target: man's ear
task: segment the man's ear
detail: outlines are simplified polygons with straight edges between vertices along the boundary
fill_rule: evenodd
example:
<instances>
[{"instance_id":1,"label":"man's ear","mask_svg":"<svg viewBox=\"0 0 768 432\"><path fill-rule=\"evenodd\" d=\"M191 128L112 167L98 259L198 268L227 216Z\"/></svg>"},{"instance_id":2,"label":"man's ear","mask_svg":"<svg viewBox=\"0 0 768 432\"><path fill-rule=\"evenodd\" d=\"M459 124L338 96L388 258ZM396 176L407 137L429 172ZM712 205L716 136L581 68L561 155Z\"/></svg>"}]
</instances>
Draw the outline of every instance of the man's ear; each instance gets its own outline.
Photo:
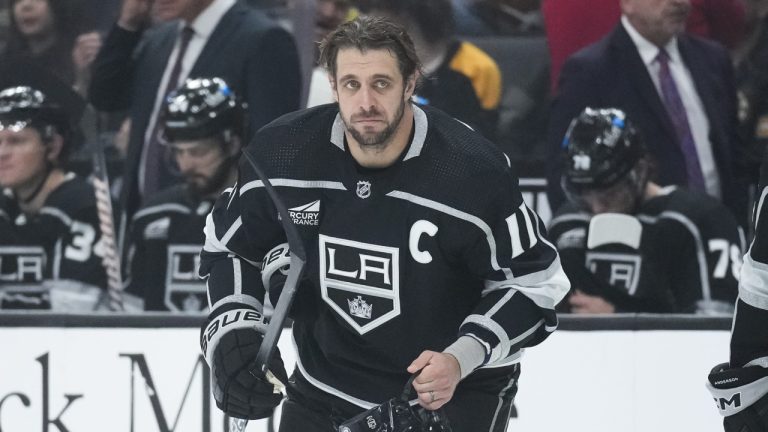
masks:
<instances>
[{"instance_id":1,"label":"man's ear","mask_svg":"<svg viewBox=\"0 0 768 432\"><path fill-rule=\"evenodd\" d=\"M47 149L46 154L46 159L54 165L58 163L60 154L61 154L64 144L62 136L55 132L49 140L46 145Z\"/></svg>"},{"instance_id":2,"label":"man's ear","mask_svg":"<svg viewBox=\"0 0 768 432\"><path fill-rule=\"evenodd\" d=\"M415 91L416 84L420 75L418 71L412 74L405 82L404 95L404 100L409 100L413 95Z\"/></svg>"}]
</instances>

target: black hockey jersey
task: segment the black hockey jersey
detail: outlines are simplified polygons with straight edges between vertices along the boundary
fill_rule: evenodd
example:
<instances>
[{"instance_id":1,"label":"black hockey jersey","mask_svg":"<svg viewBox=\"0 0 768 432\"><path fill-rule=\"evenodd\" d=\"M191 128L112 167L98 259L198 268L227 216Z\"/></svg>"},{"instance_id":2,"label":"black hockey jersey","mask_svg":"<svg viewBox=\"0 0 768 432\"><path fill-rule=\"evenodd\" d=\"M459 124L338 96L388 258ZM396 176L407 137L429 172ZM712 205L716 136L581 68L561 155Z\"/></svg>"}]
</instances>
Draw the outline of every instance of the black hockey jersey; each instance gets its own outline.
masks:
<instances>
[{"instance_id":1,"label":"black hockey jersey","mask_svg":"<svg viewBox=\"0 0 768 432\"><path fill-rule=\"evenodd\" d=\"M633 250L606 250L589 248L586 241L591 219L591 214L578 211L570 205L564 206L550 223L550 233L561 255L564 267L575 288L603 298L613 304L619 312L730 313L737 293L738 279L744 247L743 233L734 218L726 208L713 198L673 187L663 188L660 195L644 202L636 215L642 226L642 232L639 247Z\"/></svg>"},{"instance_id":2,"label":"black hockey jersey","mask_svg":"<svg viewBox=\"0 0 768 432\"><path fill-rule=\"evenodd\" d=\"M755 235L748 252L744 257L739 288L739 295L733 327L731 343L731 367L740 367L756 359L763 359L763 364L768 364L768 206L765 201L768 196L768 162L764 162L761 168L760 192L754 213Z\"/></svg>"},{"instance_id":3,"label":"black hockey jersey","mask_svg":"<svg viewBox=\"0 0 768 432\"><path fill-rule=\"evenodd\" d=\"M177 185L158 193L140 210L133 217L130 229L128 253L125 268L127 292L137 296L144 300L144 309L154 311L197 312L207 311L208 305L205 283L198 275L200 254L204 241L204 233L205 219L213 205L213 200L201 200L193 196L184 185Z\"/></svg>"},{"instance_id":4,"label":"black hockey jersey","mask_svg":"<svg viewBox=\"0 0 768 432\"><path fill-rule=\"evenodd\" d=\"M47 281L69 281L85 284L102 289L106 286L106 274L101 262L103 254L99 241L101 237L93 187L81 178L69 173L63 183L51 192L39 212L34 215L27 215L21 212L10 192L0 194L0 294L0 308L49 309L51 305L50 290L54 285Z\"/></svg>"},{"instance_id":5,"label":"black hockey jersey","mask_svg":"<svg viewBox=\"0 0 768 432\"><path fill-rule=\"evenodd\" d=\"M295 315L293 332L298 352L297 367L312 385L362 407L372 407L400 393L408 375L405 368L424 350L442 351L463 334L477 339L486 349L485 367L497 367L500 373L519 360L521 347L541 342L557 325L554 308L570 287L553 245L546 240L540 218L524 204L507 160L492 144L457 121L434 109L414 107L413 138L397 163L380 171L360 168L346 149L343 123L334 104L286 115L261 130L249 147L283 200L307 248L306 280L297 293L296 305L303 311ZM241 160L238 186L220 197L206 226L206 244L202 254L201 273L207 277L213 317L240 304L261 310L264 292L257 265L268 250L286 240L276 212L260 181L245 160ZM536 308L531 319L523 313Z\"/></svg>"}]
</instances>

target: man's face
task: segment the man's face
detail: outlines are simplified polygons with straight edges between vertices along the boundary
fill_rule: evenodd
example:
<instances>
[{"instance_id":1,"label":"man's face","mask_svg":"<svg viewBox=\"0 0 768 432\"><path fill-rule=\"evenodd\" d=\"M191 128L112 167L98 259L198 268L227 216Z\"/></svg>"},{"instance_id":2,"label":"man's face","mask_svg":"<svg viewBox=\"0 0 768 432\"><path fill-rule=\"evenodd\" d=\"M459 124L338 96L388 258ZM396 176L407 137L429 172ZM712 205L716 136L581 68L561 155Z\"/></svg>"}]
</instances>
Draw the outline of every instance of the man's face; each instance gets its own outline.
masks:
<instances>
[{"instance_id":1,"label":"man's face","mask_svg":"<svg viewBox=\"0 0 768 432\"><path fill-rule=\"evenodd\" d=\"M34 183L45 172L48 149L37 130L29 127L17 131L6 129L0 130L0 186L15 189L21 188Z\"/></svg>"},{"instance_id":2,"label":"man's face","mask_svg":"<svg viewBox=\"0 0 768 432\"><path fill-rule=\"evenodd\" d=\"M345 0L318 0L317 4L315 22L316 26L315 31L315 41L321 41L328 33L332 31L345 20L350 8L350 3Z\"/></svg>"},{"instance_id":3,"label":"man's face","mask_svg":"<svg viewBox=\"0 0 768 432\"><path fill-rule=\"evenodd\" d=\"M212 137L198 140L184 141L177 141L170 144L175 159L181 173L189 187L197 194L206 195L216 192L219 187L220 170L227 160L220 137Z\"/></svg>"},{"instance_id":4,"label":"man's face","mask_svg":"<svg viewBox=\"0 0 768 432\"><path fill-rule=\"evenodd\" d=\"M628 18L634 27L646 38L659 46L665 44L675 36L681 34L685 29L687 20L691 7L690 0L621 0L622 11Z\"/></svg>"},{"instance_id":5,"label":"man's face","mask_svg":"<svg viewBox=\"0 0 768 432\"><path fill-rule=\"evenodd\" d=\"M368 50L364 53L355 48L340 49L337 58L336 77L334 85L334 95L339 104L342 119L353 138L363 147L375 147L384 148L401 125L406 103L413 93L413 78L405 82L399 69L396 57L388 50Z\"/></svg>"},{"instance_id":6,"label":"man's face","mask_svg":"<svg viewBox=\"0 0 768 432\"><path fill-rule=\"evenodd\" d=\"M191 22L196 17L214 0L155 0L153 6L153 16L160 21L168 21L181 18Z\"/></svg>"}]
</instances>

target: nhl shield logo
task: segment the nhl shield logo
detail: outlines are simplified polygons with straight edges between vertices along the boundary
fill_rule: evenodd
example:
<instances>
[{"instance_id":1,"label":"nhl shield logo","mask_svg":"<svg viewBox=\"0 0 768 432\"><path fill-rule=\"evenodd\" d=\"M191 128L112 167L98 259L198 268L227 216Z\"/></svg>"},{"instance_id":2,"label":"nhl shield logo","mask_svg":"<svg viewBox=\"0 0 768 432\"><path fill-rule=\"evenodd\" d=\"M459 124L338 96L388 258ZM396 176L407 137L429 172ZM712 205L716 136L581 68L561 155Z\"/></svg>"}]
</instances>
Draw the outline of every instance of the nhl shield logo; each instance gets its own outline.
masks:
<instances>
[{"instance_id":1,"label":"nhl shield logo","mask_svg":"<svg viewBox=\"0 0 768 432\"><path fill-rule=\"evenodd\" d=\"M371 183L367 181L358 181L357 184L356 192L359 198L365 199L369 197L371 193Z\"/></svg>"}]
</instances>

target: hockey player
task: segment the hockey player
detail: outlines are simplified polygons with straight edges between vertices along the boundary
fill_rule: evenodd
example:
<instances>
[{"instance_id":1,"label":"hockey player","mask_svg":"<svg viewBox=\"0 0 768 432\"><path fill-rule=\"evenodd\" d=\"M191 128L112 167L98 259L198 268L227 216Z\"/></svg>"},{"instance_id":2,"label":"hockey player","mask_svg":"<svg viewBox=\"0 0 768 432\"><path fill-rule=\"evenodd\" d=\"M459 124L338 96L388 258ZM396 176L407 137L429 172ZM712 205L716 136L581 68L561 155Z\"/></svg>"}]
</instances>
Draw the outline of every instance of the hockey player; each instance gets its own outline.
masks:
<instances>
[{"instance_id":1,"label":"hockey player","mask_svg":"<svg viewBox=\"0 0 768 432\"><path fill-rule=\"evenodd\" d=\"M3 189L0 198L0 308L69 309L94 308L106 282L106 276L99 249L100 231L93 187L73 174L65 172L62 166L72 149L70 122L67 113L57 105L48 101L40 91L27 87L13 87L0 91L0 185ZM77 303L68 303L78 298Z\"/></svg>"},{"instance_id":2,"label":"hockey player","mask_svg":"<svg viewBox=\"0 0 768 432\"><path fill-rule=\"evenodd\" d=\"M561 254L564 268L575 288L565 305L574 313L648 312L730 313L737 291L737 281L744 241L740 228L728 210L714 199L674 187L662 187L649 180L652 167L640 134L621 110L587 108L572 122L564 140L566 168L562 183L570 202L557 212L550 225L550 233Z\"/></svg>"},{"instance_id":3,"label":"hockey player","mask_svg":"<svg viewBox=\"0 0 768 432\"><path fill-rule=\"evenodd\" d=\"M298 354L297 369L289 382L278 352L268 366L287 388L287 401L283 404L280 432L335 430L339 423L400 394L410 375L420 371L413 384L417 402L427 410L443 409L455 432L506 430L512 400L516 392L521 348L542 342L558 325L554 308L570 287L554 247L544 238L544 226L536 214L525 206L507 159L492 144L456 120L433 108L418 108L410 102L419 73L419 63L410 38L401 27L381 18L361 17L337 27L323 42L321 62L328 70L337 104L325 105L284 116L259 131L248 148L280 194L308 252L306 272L295 301L293 332ZM207 278L212 313L201 335L201 345L212 370L214 395L218 406L235 418L267 417L282 400L277 387L248 372L266 331L261 312L267 287L284 277L279 270L286 238L273 205L250 165L242 160L237 187L223 192L207 221L200 273ZM274 304L280 290L269 290Z\"/></svg>"},{"instance_id":4,"label":"hockey player","mask_svg":"<svg viewBox=\"0 0 768 432\"><path fill-rule=\"evenodd\" d=\"M707 385L721 414L725 416L724 425L725 432L763 432L768 430L768 206L765 202L768 195L768 163L764 163L761 170L761 191L754 215L755 229L755 236L748 252L744 257L739 288L739 296L732 330L730 362L718 365L711 371Z\"/></svg>"},{"instance_id":5,"label":"hockey player","mask_svg":"<svg viewBox=\"0 0 768 432\"><path fill-rule=\"evenodd\" d=\"M208 309L205 283L198 276L199 256L204 240L205 217L210 212L214 201L226 186L234 185L236 177L236 162L240 152L244 125L244 111L237 97L221 78L197 78L188 80L165 100L163 115L165 141L171 149L185 182L162 191L150 198L146 206L133 216L130 241L127 291L143 299L145 310L200 312Z\"/></svg>"}]
</instances>

